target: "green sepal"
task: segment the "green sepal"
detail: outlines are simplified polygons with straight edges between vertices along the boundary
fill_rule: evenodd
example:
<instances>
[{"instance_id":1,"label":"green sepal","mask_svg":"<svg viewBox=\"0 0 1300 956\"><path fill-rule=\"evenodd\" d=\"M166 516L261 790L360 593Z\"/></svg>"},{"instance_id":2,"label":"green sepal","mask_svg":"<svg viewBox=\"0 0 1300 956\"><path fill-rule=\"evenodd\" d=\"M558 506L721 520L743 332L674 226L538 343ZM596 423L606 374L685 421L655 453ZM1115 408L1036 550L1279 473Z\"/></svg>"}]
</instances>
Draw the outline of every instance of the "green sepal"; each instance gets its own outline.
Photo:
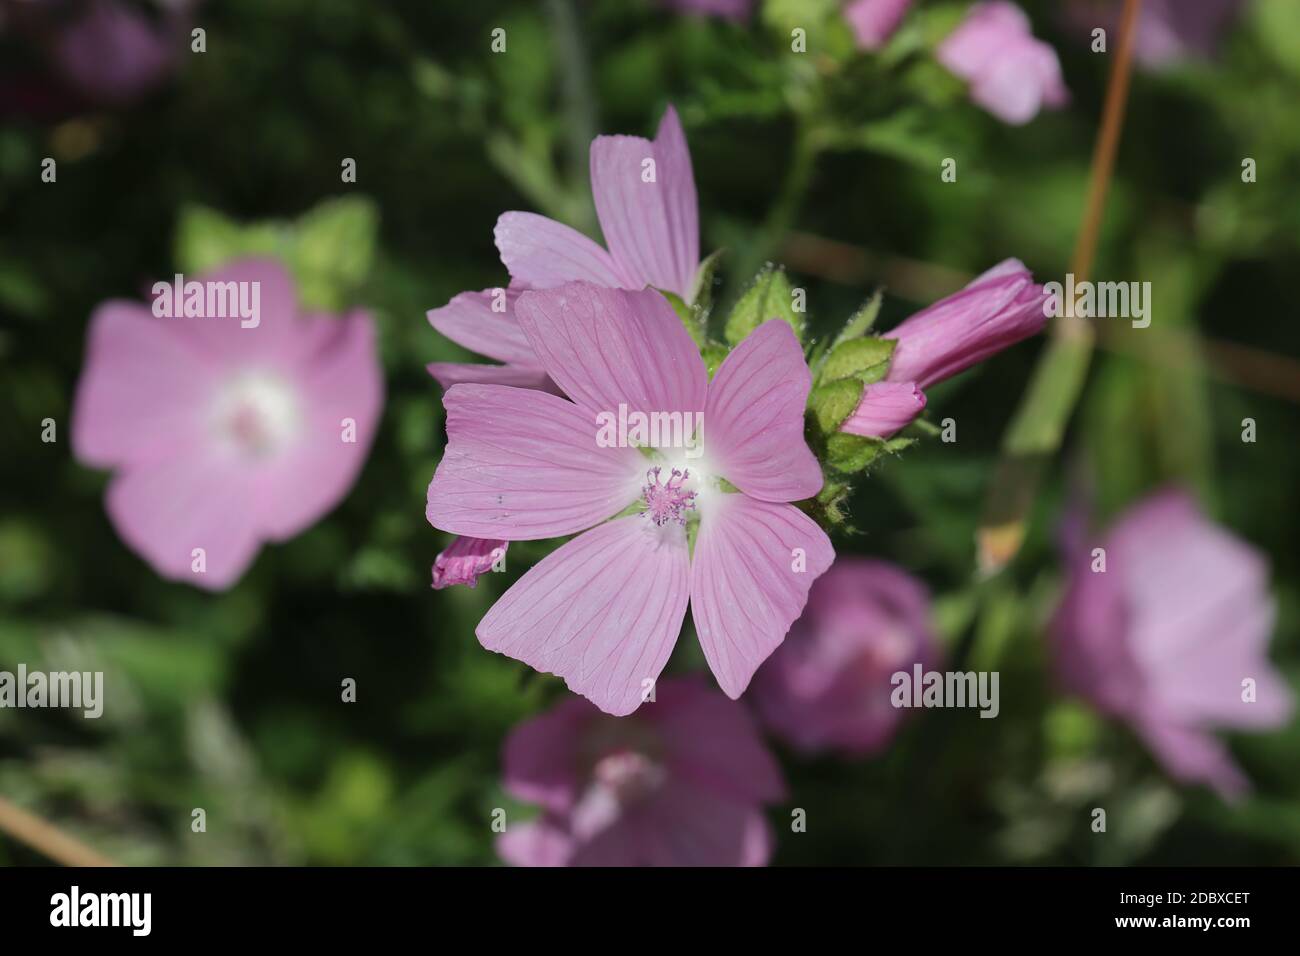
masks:
<instances>
[{"instance_id":1,"label":"green sepal","mask_svg":"<svg viewBox=\"0 0 1300 956\"><path fill-rule=\"evenodd\" d=\"M826 383L817 387L810 393L808 406L821 432L828 435L836 433L843 422L850 416L860 403L865 386L862 382L851 378L846 378Z\"/></svg>"},{"instance_id":2,"label":"green sepal","mask_svg":"<svg viewBox=\"0 0 1300 956\"><path fill-rule=\"evenodd\" d=\"M891 358L896 344L895 340L868 336L845 341L833 348L819 372L820 382L830 382L847 378L855 378L864 384L871 384L882 380L888 372Z\"/></svg>"},{"instance_id":3,"label":"green sepal","mask_svg":"<svg viewBox=\"0 0 1300 956\"><path fill-rule=\"evenodd\" d=\"M753 283L740 298L725 323L724 336L727 342L734 346L745 338L760 325L773 318L778 318L789 324L802 344L805 322L803 314L795 311L793 305L793 289L783 269L768 264L758 273Z\"/></svg>"}]
</instances>

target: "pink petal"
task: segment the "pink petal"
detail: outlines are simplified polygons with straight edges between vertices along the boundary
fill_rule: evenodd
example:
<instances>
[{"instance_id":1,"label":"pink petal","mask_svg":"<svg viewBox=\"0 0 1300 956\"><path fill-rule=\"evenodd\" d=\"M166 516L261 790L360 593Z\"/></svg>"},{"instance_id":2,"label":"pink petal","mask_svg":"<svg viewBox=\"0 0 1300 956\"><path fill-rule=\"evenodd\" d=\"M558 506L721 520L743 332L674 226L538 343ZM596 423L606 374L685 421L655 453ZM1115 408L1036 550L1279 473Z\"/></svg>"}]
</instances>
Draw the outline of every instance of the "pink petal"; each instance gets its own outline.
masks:
<instances>
[{"instance_id":1,"label":"pink petal","mask_svg":"<svg viewBox=\"0 0 1300 956\"><path fill-rule=\"evenodd\" d=\"M237 581L255 557L260 545L257 533L258 509L250 504L250 487L241 462L197 441L176 446L171 456L120 471L109 486L105 507L116 530L129 547L143 557L160 576L211 590L225 590ZM205 572L193 571L194 549L204 549Z\"/></svg>"},{"instance_id":2,"label":"pink petal","mask_svg":"<svg viewBox=\"0 0 1300 956\"><path fill-rule=\"evenodd\" d=\"M586 781L584 745L593 722L605 719L584 698L568 697L550 710L528 720L511 730L502 748L503 787L512 796L521 801L539 805L559 815L572 810Z\"/></svg>"},{"instance_id":3,"label":"pink petal","mask_svg":"<svg viewBox=\"0 0 1300 956\"><path fill-rule=\"evenodd\" d=\"M427 364L426 369L445 390L457 384L492 384L556 392L554 385L541 368L516 365L494 365L463 363L438 363Z\"/></svg>"},{"instance_id":4,"label":"pink petal","mask_svg":"<svg viewBox=\"0 0 1300 956\"><path fill-rule=\"evenodd\" d=\"M1158 720L1147 720L1139 724L1137 729L1165 770L1176 780L1186 783L1200 783L1211 787L1224 801L1235 801L1251 791L1250 781L1236 764L1227 747L1210 733Z\"/></svg>"},{"instance_id":5,"label":"pink petal","mask_svg":"<svg viewBox=\"0 0 1300 956\"><path fill-rule=\"evenodd\" d=\"M527 867L557 867L569 865L574 849L574 841L558 821L543 815L537 819L522 823L507 822L507 828L496 840L496 851L503 861L514 866Z\"/></svg>"},{"instance_id":6,"label":"pink petal","mask_svg":"<svg viewBox=\"0 0 1300 956\"><path fill-rule=\"evenodd\" d=\"M688 146L677 113L670 105L661 121L655 142L632 136L599 136L591 143L590 164L593 196L605 240L624 273L645 284L688 298L699 262L697 198ZM653 162L653 181L646 182Z\"/></svg>"},{"instance_id":7,"label":"pink petal","mask_svg":"<svg viewBox=\"0 0 1300 956\"><path fill-rule=\"evenodd\" d=\"M662 682L656 690L656 700L642 711L644 718L654 726L665 749L665 758L673 776L740 802L776 802L786 798L786 789L779 766L764 743L749 710L742 705L721 695L701 677L695 676Z\"/></svg>"},{"instance_id":8,"label":"pink petal","mask_svg":"<svg viewBox=\"0 0 1300 956\"><path fill-rule=\"evenodd\" d=\"M629 808L625 816L577 846L569 865L611 867L763 866L769 861L775 843L771 828L761 808L754 803L732 801L721 794L674 780L640 804Z\"/></svg>"},{"instance_id":9,"label":"pink petal","mask_svg":"<svg viewBox=\"0 0 1300 956\"><path fill-rule=\"evenodd\" d=\"M456 536L448 547L437 555L432 570L432 589L439 589L461 584L475 587L478 576L490 572L497 559L505 554L508 544L504 541Z\"/></svg>"},{"instance_id":10,"label":"pink petal","mask_svg":"<svg viewBox=\"0 0 1300 956\"><path fill-rule=\"evenodd\" d=\"M641 288L644 284L630 278L609 253L590 239L570 227L536 214L524 212L507 212L500 216L495 228L496 243L502 259L514 281L527 287L542 289L555 287L574 280L586 280L605 287Z\"/></svg>"},{"instance_id":11,"label":"pink petal","mask_svg":"<svg viewBox=\"0 0 1300 956\"><path fill-rule=\"evenodd\" d=\"M184 275L184 281L220 285L245 283L249 292L256 288L258 309L257 324L244 327L241 317L175 317L158 319L174 327L183 338L210 361L228 366L245 364L252 358L265 365L292 366L310 346L297 322L299 310L294 282L285 267L275 258L262 257L232 261L202 275ZM165 277L159 281L174 282L174 277Z\"/></svg>"},{"instance_id":12,"label":"pink petal","mask_svg":"<svg viewBox=\"0 0 1300 956\"><path fill-rule=\"evenodd\" d=\"M812 378L793 330L785 322L773 319L759 326L722 361L709 388L704 421L704 449L711 468L750 496L768 501L794 501L812 497L824 484L820 466L804 440L804 412Z\"/></svg>"},{"instance_id":13,"label":"pink petal","mask_svg":"<svg viewBox=\"0 0 1300 956\"><path fill-rule=\"evenodd\" d=\"M460 293L444 306L427 312L428 320L438 332L465 348L503 363L536 366L538 362L514 315L514 305L520 293L519 288L502 288Z\"/></svg>"},{"instance_id":14,"label":"pink petal","mask_svg":"<svg viewBox=\"0 0 1300 956\"><path fill-rule=\"evenodd\" d=\"M926 405L926 396L914 382L889 382L883 381L867 385L857 408L841 426L840 431L861 436L886 438L903 428L921 414Z\"/></svg>"},{"instance_id":15,"label":"pink petal","mask_svg":"<svg viewBox=\"0 0 1300 956\"><path fill-rule=\"evenodd\" d=\"M294 377L305 419L293 445L281 456L256 469L248 467L260 530L270 541L288 540L312 525L346 496L366 461L376 434L383 404L384 384L376 347L373 322L366 312L356 311L343 318L313 318L300 321L300 334L315 341L315 352L302 358Z\"/></svg>"},{"instance_id":16,"label":"pink petal","mask_svg":"<svg viewBox=\"0 0 1300 956\"><path fill-rule=\"evenodd\" d=\"M827 535L807 516L793 506L758 501L740 493L714 497L703 511L693 559L691 587L692 614L706 659L725 694L735 699L745 690L755 670L780 644L805 605L811 583L831 565L835 554Z\"/></svg>"},{"instance_id":17,"label":"pink petal","mask_svg":"<svg viewBox=\"0 0 1300 956\"><path fill-rule=\"evenodd\" d=\"M703 360L677 315L662 295L653 290L631 291L608 289L585 283L570 283L558 289L523 293L517 307L518 318L550 378L577 404L596 413L618 415L620 403L632 411L689 415L691 435L699 413L704 410L708 379Z\"/></svg>"},{"instance_id":18,"label":"pink petal","mask_svg":"<svg viewBox=\"0 0 1300 956\"><path fill-rule=\"evenodd\" d=\"M575 533L617 513L639 498L646 468L646 458L634 448L600 447L595 440L597 428L594 415L559 397L538 391L491 385L456 385L443 396L447 415L448 447L428 489L427 518L438 529L466 536L512 541L544 538Z\"/></svg>"},{"instance_id":19,"label":"pink petal","mask_svg":"<svg viewBox=\"0 0 1300 956\"><path fill-rule=\"evenodd\" d=\"M563 677L568 687L608 713L623 717L641 705L644 686L658 678L677 639L688 598L689 559L683 529L674 525L658 528L640 516L629 516L598 526L560 547L525 574L489 611L476 629L480 641L486 648L523 661L537 669Z\"/></svg>"},{"instance_id":20,"label":"pink petal","mask_svg":"<svg viewBox=\"0 0 1300 956\"><path fill-rule=\"evenodd\" d=\"M125 301L110 301L98 307L91 319L85 361L75 397L72 419L72 446L78 461L99 468L122 464L134 458L159 458L192 433L217 387L218 370L180 334L174 320L154 318L146 307Z\"/></svg>"},{"instance_id":21,"label":"pink petal","mask_svg":"<svg viewBox=\"0 0 1300 956\"><path fill-rule=\"evenodd\" d=\"M912 0L851 0L844 10L844 16L853 31L859 49L875 50L884 45L896 31Z\"/></svg>"}]
</instances>

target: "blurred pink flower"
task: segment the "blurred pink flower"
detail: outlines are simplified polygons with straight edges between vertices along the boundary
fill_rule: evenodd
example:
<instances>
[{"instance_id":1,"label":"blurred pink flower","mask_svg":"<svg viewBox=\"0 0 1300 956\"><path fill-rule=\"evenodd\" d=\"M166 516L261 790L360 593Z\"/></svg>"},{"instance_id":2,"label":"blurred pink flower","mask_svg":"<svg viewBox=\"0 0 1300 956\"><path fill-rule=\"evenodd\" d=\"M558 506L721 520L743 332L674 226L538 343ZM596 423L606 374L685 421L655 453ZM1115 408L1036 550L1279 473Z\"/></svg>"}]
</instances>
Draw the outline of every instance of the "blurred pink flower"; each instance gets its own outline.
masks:
<instances>
[{"instance_id":1,"label":"blurred pink flower","mask_svg":"<svg viewBox=\"0 0 1300 956\"><path fill-rule=\"evenodd\" d=\"M971 281L964 289L916 313L884 336L897 342L885 382L867 386L857 409L840 428L847 433L884 438L916 417L925 408L925 397L921 391L1043 330L1046 320L1044 291L1021 261L1008 258Z\"/></svg>"},{"instance_id":2,"label":"blurred pink flower","mask_svg":"<svg viewBox=\"0 0 1300 956\"><path fill-rule=\"evenodd\" d=\"M522 290L553 288L580 279L605 287L639 290L648 286L672 292L689 301L700 258L697 200L689 151L677 113L670 105L661 120L655 141L633 136L599 136L591 143L590 172L596 211L609 251L576 230L548 218L528 212L505 212L495 227L496 245L511 277L511 287L461 293L444 306L427 313L432 326L452 341L504 364L432 363L428 370L446 389L459 382L551 388L541 365L514 315L515 304Z\"/></svg>"},{"instance_id":3,"label":"blurred pink flower","mask_svg":"<svg viewBox=\"0 0 1300 956\"><path fill-rule=\"evenodd\" d=\"M892 675L919 663L928 668L938 663L939 651L929 618L929 602L924 585L892 564L861 558L840 558L812 587L804 614L792 626L788 637L756 675L751 695L765 724L794 747L807 753L836 750L855 756L880 752L892 740L907 712L891 705Z\"/></svg>"},{"instance_id":4,"label":"blurred pink flower","mask_svg":"<svg viewBox=\"0 0 1300 956\"><path fill-rule=\"evenodd\" d=\"M785 786L778 766L765 747L746 710L693 677L663 681L654 699L633 717L619 720L602 714L585 701L568 698L550 711L516 727L506 740L503 754L505 790L514 798L541 806L541 816L527 823L508 823L496 846L503 860L519 866L763 866L771 855L774 839L762 806L785 798Z\"/></svg>"},{"instance_id":5,"label":"blurred pink flower","mask_svg":"<svg viewBox=\"0 0 1300 956\"><path fill-rule=\"evenodd\" d=\"M1208 58L1214 55L1221 40L1244 5L1243 0L1145 0L1138 14L1134 52L1137 61L1148 68L1157 69L1182 61ZM1092 30L1099 27L1108 31L1108 43L1117 44L1122 4L1116 0L1074 0L1065 7L1065 21L1077 32L1090 35Z\"/></svg>"},{"instance_id":6,"label":"blurred pink flower","mask_svg":"<svg viewBox=\"0 0 1300 956\"><path fill-rule=\"evenodd\" d=\"M232 263L212 273L189 280L204 283L259 283L260 320L246 328L240 318L194 317L158 318L148 305L114 299L99 306L91 319L85 362L77 389L72 421L73 452L83 464L116 471L107 493L107 512L122 539L163 577L218 591L236 583L264 542L291 539L336 505L351 486L366 457L382 405L383 385L370 317L359 310L343 318L302 314L291 279L275 260L255 259ZM205 572L196 573L194 549L203 549Z\"/></svg>"},{"instance_id":7,"label":"blurred pink flower","mask_svg":"<svg viewBox=\"0 0 1300 956\"><path fill-rule=\"evenodd\" d=\"M642 691L664 668L690 603L705 657L726 694L738 698L760 663L778 646L804 605L809 585L834 559L826 533L790 502L810 498L823 486L820 466L804 441L804 410L812 378L791 327L776 319L763 324L731 351L710 381L698 350L664 296L652 290L628 293L583 282L520 296L516 314L547 375L572 401L542 391L487 385L456 385L446 392L448 445L428 490L427 518L435 527L461 535L512 541L549 538L590 529L546 557L509 589L480 622L476 633L482 645L564 678L568 686L610 714L627 715L641 703ZM601 442L597 423L621 407L639 415L669 417L691 424L685 445L654 444L655 462L633 444ZM698 533L688 547L688 520ZM640 513L616 517L633 505Z\"/></svg>"},{"instance_id":8,"label":"blurred pink flower","mask_svg":"<svg viewBox=\"0 0 1300 956\"><path fill-rule=\"evenodd\" d=\"M1082 540L1073 542L1067 590L1052 624L1057 672L1065 685L1109 716L1125 720L1146 743L1169 774L1182 782L1207 784L1227 799L1248 791L1249 784L1224 745L1211 734L1213 728L1263 729L1286 724L1293 710L1292 692L1265 656L1277 609L1267 589L1268 570L1262 557L1248 545L1204 518L1186 493L1170 489L1146 498L1121 515L1103 539L1105 571L1095 571L1091 549ZM1255 699L1247 701L1245 686L1253 686Z\"/></svg>"},{"instance_id":9,"label":"blurred pink flower","mask_svg":"<svg viewBox=\"0 0 1300 956\"><path fill-rule=\"evenodd\" d=\"M0 109L26 113L60 115L78 110L88 103L108 107L123 107L162 84L175 70L183 54L185 38L199 0L174 0L164 3L139 5L118 0L0 0L0 34L9 29L42 53L51 68L47 73L18 74L4 79L0 91Z\"/></svg>"},{"instance_id":10,"label":"blurred pink flower","mask_svg":"<svg viewBox=\"0 0 1300 956\"><path fill-rule=\"evenodd\" d=\"M464 584L474 588L479 576L491 570L495 561L504 556L509 543L499 540L488 540L458 536L436 557L432 572L432 588L439 589L458 584Z\"/></svg>"},{"instance_id":11,"label":"blurred pink flower","mask_svg":"<svg viewBox=\"0 0 1300 956\"><path fill-rule=\"evenodd\" d=\"M852 29L859 48L874 51L884 45L894 34L911 4L912 0L851 0L844 9L844 16Z\"/></svg>"},{"instance_id":12,"label":"blurred pink flower","mask_svg":"<svg viewBox=\"0 0 1300 956\"><path fill-rule=\"evenodd\" d=\"M969 83L972 100L1004 122L1015 126L1027 123L1044 107L1061 107L1069 101L1069 95L1063 81L1059 60L1053 48L1032 36L1030 20L1017 5L1003 0L993 0L974 5L957 29L942 42L936 51L936 57L948 70Z\"/></svg>"}]
</instances>

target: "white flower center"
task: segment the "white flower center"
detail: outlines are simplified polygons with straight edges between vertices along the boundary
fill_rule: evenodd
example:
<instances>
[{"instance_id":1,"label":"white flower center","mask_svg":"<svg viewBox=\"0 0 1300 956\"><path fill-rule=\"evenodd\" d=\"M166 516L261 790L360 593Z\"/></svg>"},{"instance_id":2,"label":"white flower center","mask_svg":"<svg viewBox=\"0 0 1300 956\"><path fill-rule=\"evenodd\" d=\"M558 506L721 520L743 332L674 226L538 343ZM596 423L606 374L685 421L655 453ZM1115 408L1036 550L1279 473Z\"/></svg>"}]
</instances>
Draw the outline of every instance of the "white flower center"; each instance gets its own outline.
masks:
<instances>
[{"instance_id":1,"label":"white flower center","mask_svg":"<svg viewBox=\"0 0 1300 956\"><path fill-rule=\"evenodd\" d=\"M263 459L274 456L290 445L298 433L302 418L297 395L293 387L281 377L270 373L258 372L244 374L230 382L222 391L216 404L215 425L219 437L246 458Z\"/></svg>"}]
</instances>

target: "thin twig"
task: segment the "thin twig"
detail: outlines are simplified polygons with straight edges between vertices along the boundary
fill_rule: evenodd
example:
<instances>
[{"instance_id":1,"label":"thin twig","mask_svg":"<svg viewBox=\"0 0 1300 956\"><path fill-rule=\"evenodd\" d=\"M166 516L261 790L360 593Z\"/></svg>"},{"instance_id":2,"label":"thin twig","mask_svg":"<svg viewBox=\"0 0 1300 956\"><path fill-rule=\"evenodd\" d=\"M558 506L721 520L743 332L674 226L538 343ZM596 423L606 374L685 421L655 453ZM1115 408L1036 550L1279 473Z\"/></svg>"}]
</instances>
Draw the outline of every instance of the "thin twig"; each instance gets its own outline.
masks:
<instances>
[{"instance_id":1,"label":"thin twig","mask_svg":"<svg viewBox=\"0 0 1300 956\"><path fill-rule=\"evenodd\" d=\"M116 866L114 862L64 832L49 822L0 797L0 830L51 860L67 866L82 867Z\"/></svg>"}]
</instances>

